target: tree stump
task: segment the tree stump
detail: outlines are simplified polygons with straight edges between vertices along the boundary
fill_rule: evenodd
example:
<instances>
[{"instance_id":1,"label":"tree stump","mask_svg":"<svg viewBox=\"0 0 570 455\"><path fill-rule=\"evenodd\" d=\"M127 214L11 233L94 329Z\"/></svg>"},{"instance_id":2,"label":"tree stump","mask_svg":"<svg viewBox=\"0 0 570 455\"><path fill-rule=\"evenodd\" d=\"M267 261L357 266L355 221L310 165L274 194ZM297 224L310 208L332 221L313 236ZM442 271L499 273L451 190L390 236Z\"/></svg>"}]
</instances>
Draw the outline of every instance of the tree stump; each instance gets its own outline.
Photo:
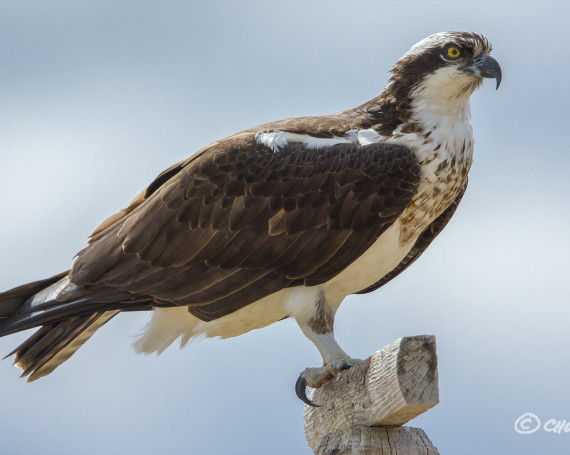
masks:
<instances>
[{"instance_id":1,"label":"tree stump","mask_svg":"<svg viewBox=\"0 0 570 455\"><path fill-rule=\"evenodd\" d=\"M305 433L308 443L316 455L342 454L391 455L437 455L438 451L421 429L401 426L439 403L437 363L435 336L412 336L398 339L360 364L341 373L318 389L312 391L310 399L321 407L305 406Z\"/></svg>"}]
</instances>

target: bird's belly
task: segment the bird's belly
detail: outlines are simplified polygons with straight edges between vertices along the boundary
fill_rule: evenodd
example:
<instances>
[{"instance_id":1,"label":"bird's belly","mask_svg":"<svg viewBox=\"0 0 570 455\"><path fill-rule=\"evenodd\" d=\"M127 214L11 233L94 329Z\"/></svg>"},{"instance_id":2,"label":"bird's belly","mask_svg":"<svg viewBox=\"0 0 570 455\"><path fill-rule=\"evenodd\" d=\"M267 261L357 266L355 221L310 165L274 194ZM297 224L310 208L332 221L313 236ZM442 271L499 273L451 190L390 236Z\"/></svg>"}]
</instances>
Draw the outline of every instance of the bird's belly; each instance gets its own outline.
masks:
<instances>
[{"instance_id":1,"label":"bird's belly","mask_svg":"<svg viewBox=\"0 0 570 455\"><path fill-rule=\"evenodd\" d=\"M410 250L415 238L404 244L400 243L401 223L398 219L394 224L387 229L365 253L334 278L321 285L309 287L301 286L283 289L248 305L232 313L210 322L201 321L189 313L186 308L156 308L151 321L136 344L136 349L140 352L160 352L180 336L183 344L193 338L202 336L228 338L237 336L255 329L262 328L288 316L305 319L308 313L312 314L318 293L324 288L326 293L326 300L337 307L347 295L357 292L373 284L396 267Z\"/></svg>"},{"instance_id":2,"label":"bird's belly","mask_svg":"<svg viewBox=\"0 0 570 455\"><path fill-rule=\"evenodd\" d=\"M161 352L177 339L181 338L181 347L194 338L207 337L229 338L241 335L255 329L262 328L280 320L287 316L282 304L283 297L287 290L286 289L265 297L242 308L230 314L209 322L202 321L189 313L187 307L155 308L151 319L140 335L135 345L136 351L144 353Z\"/></svg>"},{"instance_id":3,"label":"bird's belly","mask_svg":"<svg viewBox=\"0 0 570 455\"><path fill-rule=\"evenodd\" d=\"M400 217L381 235L367 251L339 274L324 284L310 287L300 286L283 289L248 305L232 313L210 322L201 321L189 313L186 308L155 308L153 318L135 347L141 352L160 352L180 336L183 344L193 338L202 336L228 338L237 336L269 325L287 316L305 319L308 313L312 313L319 291L324 288L327 302L337 307L347 295L353 294L377 282L396 267L404 259L417 239L417 234L409 238L402 244L403 225Z\"/></svg>"},{"instance_id":4,"label":"bird's belly","mask_svg":"<svg viewBox=\"0 0 570 455\"><path fill-rule=\"evenodd\" d=\"M375 283L395 268L406 257L416 240L417 236L409 239L404 243L401 242L402 223L399 218L386 230L366 252L339 274L323 285L326 290L327 301L340 301L348 295L358 292Z\"/></svg>"}]
</instances>

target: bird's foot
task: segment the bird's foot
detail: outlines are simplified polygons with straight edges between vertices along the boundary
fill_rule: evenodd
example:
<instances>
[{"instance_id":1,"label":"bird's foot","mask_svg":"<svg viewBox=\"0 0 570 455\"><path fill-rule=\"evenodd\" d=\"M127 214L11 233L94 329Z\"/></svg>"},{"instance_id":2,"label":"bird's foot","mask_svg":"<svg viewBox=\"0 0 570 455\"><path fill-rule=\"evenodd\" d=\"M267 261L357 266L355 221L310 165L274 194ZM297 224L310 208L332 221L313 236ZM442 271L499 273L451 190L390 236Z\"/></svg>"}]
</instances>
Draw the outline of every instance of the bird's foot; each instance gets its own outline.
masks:
<instances>
[{"instance_id":1,"label":"bird's foot","mask_svg":"<svg viewBox=\"0 0 570 455\"><path fill-rule=\"evenodd\" d=\"M298 398L308 405L315 407L319 406L308 399L306 395L306 387L319 388L326 382L338 374L362 362L362 359L355 359L348 357L341 360L328 364L326 364L321 367L306 368L300 375L296 383L295 390Z\"/></svg>"}]
</instances>

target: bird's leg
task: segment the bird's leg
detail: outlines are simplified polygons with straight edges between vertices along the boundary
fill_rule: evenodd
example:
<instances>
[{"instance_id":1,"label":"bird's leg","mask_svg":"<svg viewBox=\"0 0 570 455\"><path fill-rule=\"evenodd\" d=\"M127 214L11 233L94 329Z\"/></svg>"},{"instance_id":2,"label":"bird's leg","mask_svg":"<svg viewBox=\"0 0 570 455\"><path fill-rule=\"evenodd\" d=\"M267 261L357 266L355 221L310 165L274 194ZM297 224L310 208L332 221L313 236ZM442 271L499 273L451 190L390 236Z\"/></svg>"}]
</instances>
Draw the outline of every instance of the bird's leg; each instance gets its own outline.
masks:
<instances>
[{"instance_id":1,"label":"bird's leg","mask_svg":"<svg viewBox=\"0 0 570 455\"><path fill-rule=\"evenodd\" d=\"M316 303L316 311L312 318L307 322L297 321L301 329L307 338L313 342L321 354L323 359L323 366L314 368L306 368L299 377L296 384L296 393L299 398L306 403L312 406L317 406L306 397L306 387L319 388L327 381L340 372L349 368L361 362L363 360L350 358L339 345L334 337L333 328L335 307L333 311L325 305L324 292L321 292Z\"/></svg>"}]
</instances>

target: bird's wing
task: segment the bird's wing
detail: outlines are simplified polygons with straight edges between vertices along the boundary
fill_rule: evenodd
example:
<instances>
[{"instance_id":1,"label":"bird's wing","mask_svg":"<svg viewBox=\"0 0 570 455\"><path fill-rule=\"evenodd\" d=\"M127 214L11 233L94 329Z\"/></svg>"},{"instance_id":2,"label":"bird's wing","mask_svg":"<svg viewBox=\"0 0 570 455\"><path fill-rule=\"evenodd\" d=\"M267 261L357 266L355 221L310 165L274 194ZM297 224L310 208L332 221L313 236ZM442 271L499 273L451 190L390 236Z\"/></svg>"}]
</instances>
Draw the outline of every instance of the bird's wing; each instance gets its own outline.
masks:
<instances>
[{"instance_id":1,"label":"bird's wing","mask_svg":"<svg viewBox=\"0 0 570 455\"><path fill-rule=\"evenodd\" d=\"M241 135L212 145L195 156L164 171L128 208L104 222L94 233L88 246L79 253L70 273L70 281L83 288L111 288L140 297L148 296L159 306L188 305L191 312L203 320L214 320L287 286L320 284L335 276L360 256L408 205L419 184L420 166L414 154L407 147L391 144L341 144L319 149L310 149L301 144L290 144L276 152L256 142L253 135Z\"/></svg>"},{"instance_id":2,"label":"bird's wing","mask_svg":"<svg viewBox=\"0 0 570 455\"><path fill-rule=\"evenodd\" d=\"M357 294L363 294L371 292L386 284L400 274L416 261L423 253L435 238L438 236L448 223L455 212L466 190L468 181L467 180L458 195L449 207L424 230L420 235L412 248L403 260L390 272L377 282L370 286L358 292Z\"/></svg>"}]
</instances>

